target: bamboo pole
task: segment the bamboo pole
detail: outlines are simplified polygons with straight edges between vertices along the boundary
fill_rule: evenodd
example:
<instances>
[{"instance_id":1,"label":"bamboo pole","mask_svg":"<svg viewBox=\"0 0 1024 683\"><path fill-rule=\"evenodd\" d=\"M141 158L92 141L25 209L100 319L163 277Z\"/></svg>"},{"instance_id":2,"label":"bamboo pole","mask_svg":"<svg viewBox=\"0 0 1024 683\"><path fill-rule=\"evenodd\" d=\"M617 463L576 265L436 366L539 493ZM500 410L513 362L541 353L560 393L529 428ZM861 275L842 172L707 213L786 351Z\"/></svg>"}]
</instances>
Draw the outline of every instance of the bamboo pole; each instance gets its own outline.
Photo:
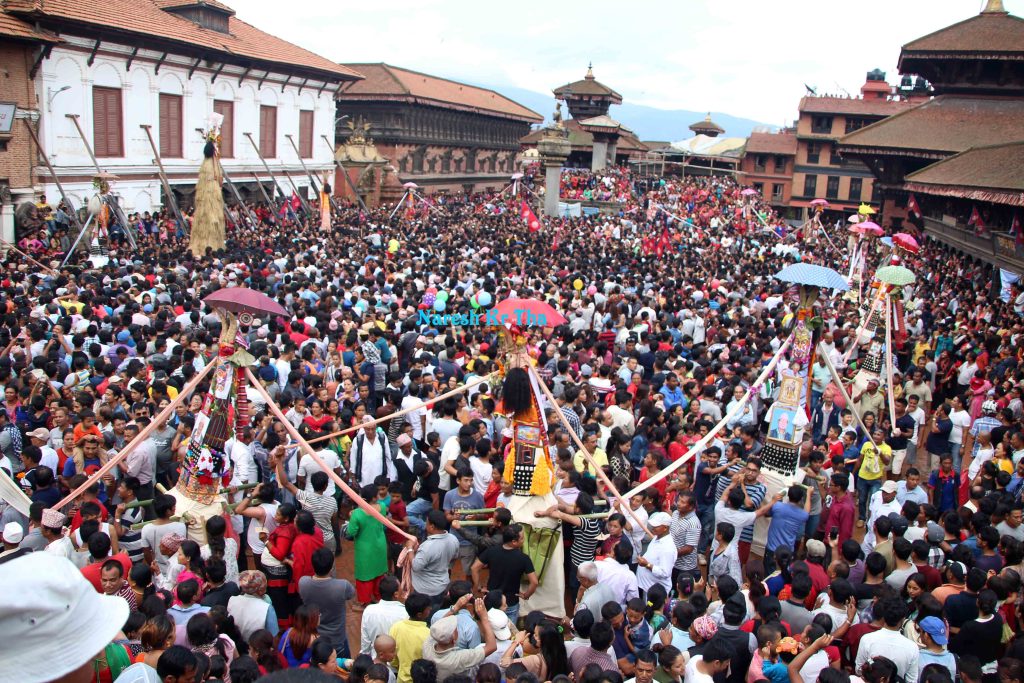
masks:
<instances>
[{"instance_id":1,"label":"bamboo pole","mask_svg":"<svg viewBox=\"0 0 1024 683\"><path fill-rule=\"evenodd\" d=\"M268 194L262 183L262 182L259 178L257 173L253 172L252 171L252 175L255 180L260 191L267 203L268 207L271 211L276 211L277 207L276 207L274 202Z\"/></svg>"},{"instance_id":2,"label":"bamboo pole","mask_svg":"<svg viewBox=\"0 0 1024 683\"><path fill-rule=\"evenodd\" d=\"M140 507L144 507L153 503L153 499L146 500L137 500L124 504L125 509L132 509Z\"/></svg>"},{"instance_id":3,"label":"bamboo pole","mask_svg":"<svg viewBox=\"0 0 1024 683\"><path fill-rule=\"evenodd\" d=\"M102 174L102 170L99 165L91 145L82 128L77 114L66 114L65 117L71 119L89 155L93 162L97 174ZM133 236L126 217L118 204L113 202L112 210L118 220L124 227L126 236L133 248L137 249L137 245ZM103 202L107 203L106 198Z\"/></svg>"},{"instance_id":4,"label":"bamboo pole","mask_svg":"<svg viewBox=\"0 0 1024 683\"><path fill-rule=\"evenodd\" d=\"M219 358L210 363L191 380L168 405L154 417L149 425L139 432L133 440L125 445L123 449L104 464L78 488L71 492L53 507L57 509L63 508L96 483L123 460L156 429L157 425L163 421L170 418L177 406L189 398L204 378L221 362Z\"/></svg>"},{"instance_id":5,"label":"bamboo pole","mask_svg":"<svg viewBox=\"0 0 1024 683\"><path fill-rule=\"evenodd\" d=\"M300 164L307 175L315 192L320 193L320 188L316 181L314 174L312 174L306 166L292 135L288 134L285 135L295 152ZM337 213L338 209L334 201L332 194L328 194L328 199L332 209Z\"/></svg>"},{"instance_id":6,"label":"bamboo pole","mask_svg":"<svg viewBox=\"0 0 1024 683\"><path fill-rule=\"evenodd\" d=\"M618 491L614 484L597 464L586 449L582 441L566 418L558 408L557 401L533 366L529 366L529 371L554 409L555 413L578 448L590 466L594 468L596 475L619 501L620 506L647 535L653 539L654 535L646 526L642 524L628 504L628 499L624 498Z\"/></svg>"},{"instance_id":7,"label":"bamboo pole","mask_svg":"<svg viewBox=\"0 0 1024 683\"><path fill-rule=\"evenodd\" d=\"M183 231L187 225L183 218L166 175L158 149L154 141L149 124L140 124L140 128L144 130L154 154L154 159L157 164L159 178L166 194L169 203L177 221L178 221Z\"/></svg>"},{"instance_id":8,"label":"bamboo pole","mask_svg":"<svg viewBox=\"0 0 1024 683\"><path fill-rule=\"evenodd\" d=\"M0 238L0 243L4 244L10 249L41 269L55 275L59 274L53 269L44 265L27 254L12 243Z\"/></svg>"},{"instance_id":9,"label":"bamboo pole","mask_svg":"<svg viewBox=\"0 0 1024 683\"><path fill-rule=\"evenodd\" d=\"M282 168L282 172L286 177L293 188L294 193L299 198L304 210L308 216L312 216L312 211L305 197L300 194L297 185L287 170Z\"/></svg>"},{"instance_id":10,"label":"bamboo pole","mask_svg":"<svg viewBox=\"0 0 1024 683\"><path fill-rule=\"evenodd\" d=\"M272 172L267 162L262 155L257 144L254 141L251 133L245 132L243 134L249 141L254 150L261 161L266 171L270 177L275 189L275 193L281 189L276 178ZM266 195L265 190L264 193Z\"/></svg>"},{"instance_id":11,"label":"bamboo pole","mask_svg":"<svg viewBox=\"0 0 1024 683\"><path fill-rule=\"evenodd\" d=\"M250 483L238 485L239 486L221 488L218 492L220 494L225 494L252 489L259 486L259 481L254 483Z\"/></svg>"},{"instance_id":12,"label":"bamboo pole","mask_svg":"<svg viewBox=\"0 0 1024 683\"><path fill-rule=\"evenodd\" d=\"M71 219L77 229L81 231L83 227L78 217L76 209L67 194L42 146L37 134L30 122L27 118L23 120L43 160L63 200L68 208Z\"/></svg>"},{"instance_id":13,"label":"bamboo pole","mask_svg":"<svg viewBox=\"0 0 1024 683\"><path fill-rule=\"evenodd\" d=\"M332 156L334 160L334 164L340 169L345 180L356 200L365 213L369 214L369 210L363 201L350 177L348 176L347 171L342 164L337 158L336 150L325 135L321 135L321 137L328 145L332 152Z\"/></svg>"},{"instance_id":14,"label":"bamboo pole","mask_svg":"<svg viewBox=\"0 0 1024 683\"><path fill-rule=\"evenodd\" d=\"M319 455L301 436L297 430L285 416L283 412L250 369L246 367L245 371L253 390L260 394L266 403L267 407L276 418L281 421L289 435L298 442L300 448L311 457L314 461L343 492L365 512L408 540L417 543L417 539L399 527L391 520L381 514L379 509L362 499L360 495L332 469L326 465Z\"/></svg>"}]
</instances>

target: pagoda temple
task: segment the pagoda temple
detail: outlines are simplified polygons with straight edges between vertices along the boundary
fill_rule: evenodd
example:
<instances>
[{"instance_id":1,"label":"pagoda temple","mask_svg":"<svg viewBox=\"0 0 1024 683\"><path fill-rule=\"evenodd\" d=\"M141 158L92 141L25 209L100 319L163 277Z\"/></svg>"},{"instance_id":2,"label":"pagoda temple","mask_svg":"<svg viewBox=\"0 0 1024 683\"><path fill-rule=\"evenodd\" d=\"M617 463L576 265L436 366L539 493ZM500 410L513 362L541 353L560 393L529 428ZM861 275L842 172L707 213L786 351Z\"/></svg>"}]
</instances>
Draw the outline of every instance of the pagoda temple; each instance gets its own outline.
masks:
<instances>
[{"instance_id":1,"label":"pagoda temple","mask_svg":"<svg viewBox=\"0 0 1024 683\"><path fill-rule=\"evenodd\" d=\"M713 121L712 121L710 113L701 121L696 122L690 125L689 129L697 135L704 135L708 137L714 138L725 132L725 129Z\"/></svg>"},{"instance_id":2,"label":"pagoda temple","mask_svg":"<svg viewBox=\"0 0 1024 683\"><path fill-rule=\"evenodd\" d=\"M1010 233L1015 218L1024 214L1024 176L1020 164L1007 161L1020 158L1020 141L1024 139L1024 19L1008 14L1001 0L989 0L980 14L904 44L898 63L905 87L922 78L927 80L935 96L921 104L847 134L839 140L838 151L844 156L862 160L876 177L883 198L881 218L895 230L908 221L931 236L988 262L1018 272L1024 271L1024 252Z\"/></svg>"},{"instance_id":3,"label":"pagoda temple","mask_svg":"<svg viewBox=\"0 0 1024 683\"><path fill-rule=\"evenodd\" d=\"M563 85L553 90L556 99L566 104L571 118L562 123L568 132L572 151L565 165L571 167L588 167L592 170L599 170L611 165L623 165L631 158L646 153L647 148L630 129L609 116L610 105L622 104L622 95L596 79L590 64L583 79ZM535 148L544 132L537 130L522 138L520 142L526 148Z\"/></svg>"}]
</instances>

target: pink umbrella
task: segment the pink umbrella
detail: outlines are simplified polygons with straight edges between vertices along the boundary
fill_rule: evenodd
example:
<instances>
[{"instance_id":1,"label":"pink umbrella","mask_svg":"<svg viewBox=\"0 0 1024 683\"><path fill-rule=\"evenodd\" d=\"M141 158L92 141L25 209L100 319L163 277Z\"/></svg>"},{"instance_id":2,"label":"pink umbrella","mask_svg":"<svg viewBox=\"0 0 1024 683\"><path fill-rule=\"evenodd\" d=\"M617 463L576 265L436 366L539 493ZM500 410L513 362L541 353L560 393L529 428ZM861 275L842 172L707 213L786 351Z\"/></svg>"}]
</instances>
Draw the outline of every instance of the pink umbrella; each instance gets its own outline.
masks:
<instances>
[{"instance_id":1,"label":"pink umbrella","mask_svg":"<svg viewBox=\"0 0 1024 683\"><path fill-rule=\"evenodd\" d=\"M894 244L903 249L911 253L918 253L920 249L918 242L914 237L906 233L896 233L893 237Z\"/></svg>"},{"instance_id":2,"label":"pink umbrella","mask_svg":"<svg viewBox=\"0 0 1024 683\"><path fill-rule=\"evenodd\" d=\"M811 201L809 205L813 207L820 206L828 206L829 202L824 199L818 198Z\"/></svg>"},{"instance_id":3,"label":"pink umbrella","mask_svg":"<svg viewBox=\"0 0 1024 683\"><path fill-rule=\"evenodd\" d=\"M877 224L871 221L865 221L858 224L857 226L862 233L879 236L884 234L884 230Z\"/></svg>"},{"instance_id":4,"label":"pink umbrella","mask_svg":"<svg viewBox=\"0 0 1024 683\"><path fill-rule=\"evenodd\" d=\"M406 189L415 189L419 187L416 183L410 181L403 184L402 187Z\"/></svg>"},{"instance_id":5,"label":"pink umbrella","mask_svg":"<svg viewBox=\"0 0 1024 683\"><path fill-rule=\"evenodd\" d=\"M853 223L855 224L859 222L860 218L859 215L855 214L848 217L848 222Z\"/></svg>"},{"instance_id":6,"label":"pink umbrella","mask_svg":"<svg viewBox=\"0 0 1024 683\"><path fill-rule=\"evenodd\" d=\"M522 299L510 298L500 302L494 307L500 315L507 316L503 322L508 322L513 324L536 325L547 327L555 327L566 323L567 319L546 302L533 299Z\"/></svg>"},{"instance_id":7,"label":"pink umbrella","mask_svg":"<svg viewBox=\"0 0 1024 683\"><path fill-rule=\"evenodd\" d=\"M247 313L254 314L263 313L288 317L288 312L276 302L260 292L244 287L230 287L221 289L204 298L203 302L214 308L220 308L235 313Z\"/></svg>"},{"instance_id":8,"label":"pink umbrella","mask_svg":"<svg viewBox=\"0 0 1024 683\"><path fill-rule=\"evenodd\" d=\"M749 196L756 195L758 194L757 190L756 190L752 188L747 188L741 191L741 196Z\"/></svg>"}]
</instances>

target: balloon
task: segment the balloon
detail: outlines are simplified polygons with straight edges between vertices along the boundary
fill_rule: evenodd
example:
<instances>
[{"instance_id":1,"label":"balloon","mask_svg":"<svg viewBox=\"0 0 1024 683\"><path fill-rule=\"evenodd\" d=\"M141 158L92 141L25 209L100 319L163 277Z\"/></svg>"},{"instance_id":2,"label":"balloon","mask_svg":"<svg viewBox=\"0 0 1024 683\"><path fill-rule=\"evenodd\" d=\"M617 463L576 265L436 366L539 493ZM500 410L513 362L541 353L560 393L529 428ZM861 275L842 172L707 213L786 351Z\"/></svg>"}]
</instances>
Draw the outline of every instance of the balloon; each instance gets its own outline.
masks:
<instances>
[{"instance_id":1,"label":"balloon","mask_svg":"<svg viewBox=\"0 0 1024 683\"><path fill-rule=\"evenodd\" d=\"M587 290L588 295L592 296L598 292L596 285L590 285Z\"/></svg>"},{"instance_id":2,"label":"balloon","mask_svg":"<svg viewBox=\"0 0 1024 683\"><path fill-rule=\"evenodd\" d=\"M716 279L712 279L710 284L712 289L717 290L721 285L721 284L720 280Z\"/></svg>"},{"instance_id":3,"label":"balloon","mask_svg":"<svg viewBox=\"0 0 1024 683\"><path fill-rule=\"evenodd\" d=\"M489 306L492 302L492 296L489 292L485 291L480 291L476 296L479 306L484 307Z\"/></svg>"},{"instance_id":4,"label":"balloon","mask_svg":"<svg viewBox=\"0 0 1024 683\"><path fill-rule=\"evenodd\" d=\"M400 242L395 239L391 239L388 244L388 251L393 254L399 250L400 246Z\"/></svg>"},{"instance_id":5,"label":"balloon","mask_svg":"<svg viewBox=\"0 0 1024 683\"><path fill-rule=\"evenodd\" d=\"M426 290L427 294L432 294L436 295L438 291L436 287L431 287Z\"/></svg>"},{"instance_id":6,"label":"balloon","mask_svg":"<svg viewBox=\"0 0 1024 683\"><path fill-rule=\"evenodd\" d=\"M473 309L476 309L480 307L480 304L477 299L478 295L479 294L474 294L474 295L470 297L470 304Z\"/></svg>"},{"instance_id":7,"label":"balloon","mask_svg":"<svg viewBox=\"0 0 1024 683\"><path fill-rule=\"evenodd\" d=\"M424 295L423 299L423 303L425 303L428 307L433 306L436 300L436 295L428 292L428 293Z\"/></svg>"},{"instance_id":8,"label":"balloon","mask_svg":"<svg viewBox=\"0 0 1024 683\"><path fill-rule=\"evenodd\" d=\"M436 299L440 301L447 301L449 297L449 293L446 291L439 291L436 295Z\"/></svg>"},{"instance_id":9,"label":"balloon","mask_svg":"<svg viewBox=\"0 0 1024 683\"><path fill-rule=\"evenodd\" d=\"M436 299L433 305L434 310L438 312L443 312L446 307L446 302L441 299Z\"/></svg>"},{"instance_id":10,"label":"balloon","mask_svg":"<svg viewBox=\"0 0 1024 683\"><path fill-rule=\"evenodd\" d=\"M579 291L583 289L584 285L583 281L578 278L573 281L573 286L576 291Z\"/></svg>"}]
</instances>

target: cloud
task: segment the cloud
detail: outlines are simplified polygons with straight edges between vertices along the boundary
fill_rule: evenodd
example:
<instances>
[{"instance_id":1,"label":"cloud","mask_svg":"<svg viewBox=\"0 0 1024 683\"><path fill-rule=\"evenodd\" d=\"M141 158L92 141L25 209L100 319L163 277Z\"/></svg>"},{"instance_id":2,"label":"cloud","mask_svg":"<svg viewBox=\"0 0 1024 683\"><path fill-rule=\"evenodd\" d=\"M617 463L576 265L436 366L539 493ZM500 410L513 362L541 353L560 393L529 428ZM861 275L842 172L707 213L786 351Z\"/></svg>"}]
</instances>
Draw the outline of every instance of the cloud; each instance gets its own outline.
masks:
<instances>
[{"instance_id":1,"label":"cloud","mask_svg":"<svg viewBox=\"0 0 1024 683\"><path fill-rule=\"evenodd\" d=\"M858 93L867 71L881 67L891 83L897 80L896 64L901 44L972 16L975 8L961 0L864 0L854 4L808 0L785 0L781 2L692 0L670 3L642 0L632 3L593 0L588 3L546 3L535 5L454 0L393 0L387 3L326 3L321 0L228 0L241 19L338 62L386 62L440 76L490 85L499 90L504 84L548 94L553 87L581 78L592 60L597 78L621 93L626 101L664 108L721 111L778 125L795 119L804 83L817 87L820 93ZM1006 0L1006 8L1018 15L1024 14L1024 0Z\"/></svg>"}]
</instances>

